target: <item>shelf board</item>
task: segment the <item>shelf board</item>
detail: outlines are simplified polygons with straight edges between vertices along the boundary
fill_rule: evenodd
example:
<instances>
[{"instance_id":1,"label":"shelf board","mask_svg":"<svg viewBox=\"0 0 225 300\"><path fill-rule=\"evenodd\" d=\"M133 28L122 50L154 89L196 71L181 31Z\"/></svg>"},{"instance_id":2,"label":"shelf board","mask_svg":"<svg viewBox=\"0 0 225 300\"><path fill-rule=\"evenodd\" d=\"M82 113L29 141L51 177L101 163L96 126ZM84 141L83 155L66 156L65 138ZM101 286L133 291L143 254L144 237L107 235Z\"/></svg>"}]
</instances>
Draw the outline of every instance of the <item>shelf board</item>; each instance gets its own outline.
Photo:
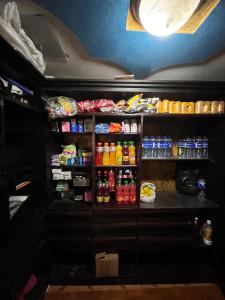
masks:
<instances>
[{"instance_id":1,"label":"shelf board","mask_svg":"<svg viewBox=\"0 0 225 300\"><path fill-rule=\"evenodd\" d=\"M140 201L140 209L149 209L153 210L158 209L194 209L199 208L203 209L216 208L219 206L216 203L208 199L199 199L197 195L188 195L180 194L176 192L157 192L156 190L156 198L154 203L144 203Z\"/></svg>"},{"instance_id":2,"label":"shelf board","mask_svg":"<svg viewBox=\"0 0 225 300\"><path fill-rule=\"evenodd\" d=\"M115 136L113 135L118 136L127 136L132 135L130 136L136 135L140 135L140 133L138 132L134 133L96 133L95 132L96 136L103 135L110 135L110 136L112 135Z\"/></svg>"},{"instance_id":3,"label":"shelf board","mask_svg":"<svg viewBox=\"0 0 225 300\"><path fill-rule=\"evenodd\" d=\"M95 202L94 209L98 210L107 209L107 210L110 209L137 209L137 204L127 204L129 205L122 204L118 204L114 202L110 202L108 203L104 203L100 204L96 203Z\"/></svg>"},{"instance_id":4,"label":"shelf board","mask_svg":"<svg viewBox=\"0 0 225 300\"><path fill-rule=\"evenodd\" d=\"M136 168L139 166L135 164L136 165L111 165L107 166L101 165L95 165L95 168Z\"/></svg>"},{"instance_id":5,"label":"shelf board","mask_svg":"<svg viewBox=\"0 0 225 300\"><path fill-rule=\"evenodd\" d=\"M78 136L82 135L80 136L84 135L83 136L87 135L91 135L93 133L91 132L81 132L83 133L79 132L61 132L51 131L52 134L57 135L73 135Z\"/></svg>"},{"instance_id":6,"label":"shelf board","mask_svg":"<svg viewBox=\"0 0 225 300\"><path fill-rule=\"evenodd\" d=\"M58 166L50 165L51 168L62 168L66 169L64 168L69 169L75 169L73 168L82 169L89 169L93 166L89 165L91 166L72 166L60 165Z\"/></svg>"},{"instance_id":7,"label":"shelf board","mask_svg":"<svg viewBox=\"0 0 225 300\"><path fill-rule=\"evenodd\" d=\"M19 106L20 107L25 108L31 111L37 112L41 112L42 110L35 107L30 104L28 104L21 102L18 100L14 98L7 95L7 96L4 95L3 97L6 102L15 104Z\"/></svg>"},{"instance_id":8,"label":"shelf board","mask_svg":"<svg viewBox=\"0 0 225 300\"><path fill-rule=\"evenodd\" d=\"M106 112L107 113L99 112L95 112L91 113L87 112L80 112L73 116L58 119L58 120L75 118L75 116L84 117L100 116L101 117L116 117L118 118L131 117L133 118L142 116L148 118L172 118L170 119L176 118L181 119L190 118L199 119L197 118L209 119L207 118L214 119L220 119L225 117L225 113L219 114L179 114L159 113L143 113L145 112L136 113L130 114L132 113L126 113Z\"/></svg>"}]
</instances>

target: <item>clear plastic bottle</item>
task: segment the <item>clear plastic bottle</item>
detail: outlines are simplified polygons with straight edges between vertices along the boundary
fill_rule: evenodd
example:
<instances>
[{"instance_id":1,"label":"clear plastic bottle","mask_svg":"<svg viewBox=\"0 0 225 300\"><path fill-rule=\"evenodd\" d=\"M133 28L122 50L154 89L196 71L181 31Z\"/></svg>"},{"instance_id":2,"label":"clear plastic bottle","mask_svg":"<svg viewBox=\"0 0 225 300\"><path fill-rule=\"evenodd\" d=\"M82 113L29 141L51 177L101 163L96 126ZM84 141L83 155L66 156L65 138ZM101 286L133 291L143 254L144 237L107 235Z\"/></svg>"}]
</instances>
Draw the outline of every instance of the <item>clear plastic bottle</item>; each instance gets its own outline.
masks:
<instances>
[{"instance_id":1,"label":"clear plastic bottle","mask_svg":"<svg viewBox=\"0 0 225 300\"><path fill-rule=\"evenodd\" d=\"M103 188L102 181L99 181L97 185L97 198L96 196L97 203L102 203L103 201Z\"/></svg>"},{"instance_id":2,"label":"clear plastic bottle","mask_svg":"<svg viewBox=\"0 0 225 300\"><path fill-rule=\"evenodd\" d=\"M153 147L154 137L150 136L148 140L148 158L153 158Z\"/></svg>"},{"instance_id":3,"label":"clear plastic bottle","mask_svg":"<svg viewBox=\"0 0 225 300\"><path fill-rule=\"evenodd\" d=\"M196 140L196 158L202 158L202 147L203 141L202 143L202 138L198 136Z\"/></svg>"},{"instance_id":4,"label":"clear plastic bottle","mask_svg":"<svg viewBox=\"0 0 225 300\"><path fill-rule=\"evenodd\" d=\"M104 185L104 192L103 199L104 203L109 203L110 201L110 193L109 184L107 180Z\"/></svg>"},{"instance_id":5,"label":"clear plastic bottle","mask_svg":"<svg viewBox=\"0 0 225 300\"><path fill-rule=\"evenodd\" d=\"M204 226L203 227L203 241L205 245L210 246L212 245L212 224L211 220L207 220Z\"/></svg>"},{"instance_id":6,"label":"clear plastic bottle","mask_svg":"<svg viewBox=\"0 0 225 300\"><path fill-rule=\"evenodd\" d=\"M147 146L148 142L148 137L146 136L144 136L142 142L142 159L147 159L148 157L148 144Z\"/></svg>"},{"instance_id":7,"label":"clear plastic bottle","mask_svg":"<svg viewBox=\"0 0 225 300\"><path fill-rule=\"evenodd\" d=\"M153 147L153 158L157 158L158 156L158 144L157 137L152 137Z\"/></svg>"},{"instance_id":8,"label":"clear plastic bottle","mask_svg":"<svg viewBox=\"0 0 225 300\"><path fill-rule=\"evenodd\" d=\"M123 157L122 150L121 142L117 142L116 151L116 165L122 165L122 161Z\"/></svg>"},{"instance_id":9,"label":"clear plastic bottle","mask_svg":"<svg viewBox=\"0 0 225 300\"><path fill-rule=\"evenodd\" d=\"M172 156L172 150L173 142L171 137L168 137L167 141L168 145L167 150L167 158L171 158Z\"/></svg>"},{"instance_id":10,"label":"clear plastic bottle","mask_svg":"<svg viewBox=\"0 0 225 300\"><path fill-rule=\"evenodd\" d=\"M114 191L115 187L115 175L113 170L110 170L108 174L109 186L110 191Z\"/></svg>"},{"instance_id":11,"label":"clear plastic bottle","mask_svg":"<svg viewBox=\"0 0 225 300\"><path fill-rule=\"evenodd\" d=\"M190 154L191 158L195 158L195 138L196 137L190 139Z\"/></svg>"},{"instance_id":12,"label":"clear plastic bottle","mask_svg":"<svg viewBox=\"0 0 225 300\"><path fill-rule=\"evenodd\" d=\"M130 195L129 194L129 187L127 179L124 183L123 188L123 203L125 204L129 204Z\"/></svg>"},{"instance_id":13,"label":"clear plastic bottle","mask_svg":"<svg viewBox=\"0 0 225 300\"><path fill-rule=\"evenodd\" d=\"M161 158L162 156L162 150L161 146L162 144L161 137L159 136L156 137L157 150L157 154L156 158Z\"/></svg>"},{"instance_id":14,"label":"clear plastic bottle","mask_svg":"<svg viewBox=\"0 0 225 300\"><path fill-rule=\"evenodd\" d=\"M115 165L116 163L116 150L115 143L112 142L110 146L110 154L109 152L110 160L110 165Z\"/></svg>"},{"instance_id":15,"label":"clear plastic bottle","mask_svg":"<svg viewBox=\"0 0 225 300\"><path fill-rule=\"evenodd\" d=\"M123 157L123 165L128 165L129 163L129 153L128 146L126 141L124 141L123 144L123 151L122 149Z\"/></svg>"},{"instance_id":16,"label":"clear plastic bottle","mask_svg":"<svg viewBox=\"0 0 225 300\"><path fill-rule=\"evenodd\" d=\"M127 143L129 143L128 152L129 150L129 165L135 165L136 161L135 148L134 143L135 142L131 141Z\"/></svg>"},{"instance_id":17,"label":"clear plastic bottle","mask_svg":"<svg viewBox=\"0 0 225 300\"><path fill-rule=\"evenodd\" d=\"M134 181L132 180L129 187L129 200L130 204L135 204L136 202L136 185Z\"/></svg>"},{"instance_id":18,"label":"clear plastic bottle","mask_svg":"<svg viewBox=\"0 0 225 300\"><path fill-rule=\"evenodd\" d=\"M116 200L117 204L122 204L123 202L123 191L122 187L121 182L122 181L118 180L118 183L116 187Z\"/></svg>"},{"instance_id":19,"label":"clear plastic bottle","mask_svg":"<svg viewBox=\"0 0 225 300\"><path fill-rule=\"evenodd\" d=\"M208 138L205 136L204 135L202 142L202 157L204 158L208 158Z\"/></svg>"},{"instance_id":20,"label":"clear plastic bottle","mask_svg":"<svg viewBox=\"0 0 225 300\"><path fill-rule=\"evenodd\" d=\"M103 150L102 143L98 143L96 149L96 165L102 165L103 161Z\"/></svg>"},{"instance_id":21,"label":"clear plastic bottle","mask_svg":"<svg viewBox=\"0 0 225 300\"><path fill-rule=\"evenodd\" d=\"M191 158L192 154L191 156L191 141L190 137L187 137L186 140L186 148L185 146L186 150L186 153L185 154L186 158Z\"/></svg>"},{"instance_id":22,"label":"clear plastic bottle","mask_svg":"<svg viewBox=\"0 0 225 300\"><path fill-rule=\"evenodd\" d=\"M110 165L110 160L109 153L110 149L108 143L104 143L103 154L103 165L106 166Z\"/></svg>"}]
</instances>

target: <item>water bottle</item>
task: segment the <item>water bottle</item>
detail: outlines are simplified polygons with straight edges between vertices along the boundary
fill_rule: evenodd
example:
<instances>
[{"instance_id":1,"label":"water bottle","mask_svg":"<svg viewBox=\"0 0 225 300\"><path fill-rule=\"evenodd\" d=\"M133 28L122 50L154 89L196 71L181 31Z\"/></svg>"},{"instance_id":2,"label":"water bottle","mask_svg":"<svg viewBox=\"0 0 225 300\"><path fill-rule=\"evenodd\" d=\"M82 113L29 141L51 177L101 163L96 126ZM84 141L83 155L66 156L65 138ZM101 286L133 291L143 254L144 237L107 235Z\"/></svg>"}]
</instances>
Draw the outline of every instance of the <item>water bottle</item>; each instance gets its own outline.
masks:
<instances>
[{"instance_id":1,"label":"water bottle","mask_svg":"<svg viewBox=\"0 0 225 300\"><path fill-rule=\"evenodd\" d=\"M162 136L161 138L160 135L157 139L157 143L158 141L157 145L158 153L157 157L160 158L164 157L163 156L163 145L164 141Z\"/></svg>"},{"instance_id":2,"label":"water bottle","mask_svg":"<svg viewBox=\"0 0 225 300\"><path fill-rule=\"evenodd\" d=\"M195 158L195 138L191 138L190 141L190 156L191 158Z\"/></svg>"},{"instance_id":3,"label":"water bottle","mask_svg":"<svg viewBox=\"0 0 225 300\"><path fill-rule=\"evenodd\" d=\"M186 158L191 158L191 140L188 136L186 139L185 150L186 148L186 153L185 154Z\"/></svg>"},{"instance_id":4,"label":"water bottle","mask_svg":"<svg viewBox=\"0 0 225 300\"><path fill-rule=\"evenodd\" d=\"M196 158L202 158L202 141L201 137L198 136L196 139L195 147L196 149Z\"/></svg>"},{"instance_id":5,"label":"water bottle","mask_svg":"<svg viewBox=\"0 0 225 300\"><path fill-rule=\"evenodd\" d=\"M153 140L153 158L157 158L158 156L158 151L157 147L158 147L157 137L153 137L152 142Z\"/></svg>"},{"instance_id":6,"label":"water bottle","mask_svg":"<svg viewBox=\"0 0 225 300\"><path fill-rule=\"evenodd\" d=\"M153 154L154 150L153 152L153 145L154 137L150 136L149 139L149 143L148 141L149 145L148 152L148 156L149 158L153 158L154 157Z\"/></svg>"},{"instance_id":7,"label":"water bottle","mask_svg":"<svg viewBox=\"0 0 225 300\"><path fill-rule=\"evenodd\" d=\"M169 136L167 140L168 144L167 151L167 156L168 158L172 157L172 146L173 144L171 136L170 138Z\"/></svg>"},{"instance_id":8,"label":"water bottle","mask_svg":"<svg viewBox=\"0 0 225 300\"><path fill-rule=\"evenodd\" d=\"M185 139L187 138L183 139L182 152L182 156L183 158L187 158L187 139Z\"/></svg>"},{"instance_id":9,"label":"water bottle","mask_svg":"<svg viewBox=\"0 0 225 300\"><path fill-rule=\"evenodd\" d=\"M204 158L208 158L208 138L204 136L202 142L202 157Z\"/></svg>"},{"instance_id":10,"label":"water bottle","mask_svg":"<svg viewBox=\"0 0 225 300\"><path fill-rule=\"evenodd\" d=\"M149 137L145 136L142 141L142 157L143 159L147 159L147 144L148 138Z\"/></svg>"}]
</instances>

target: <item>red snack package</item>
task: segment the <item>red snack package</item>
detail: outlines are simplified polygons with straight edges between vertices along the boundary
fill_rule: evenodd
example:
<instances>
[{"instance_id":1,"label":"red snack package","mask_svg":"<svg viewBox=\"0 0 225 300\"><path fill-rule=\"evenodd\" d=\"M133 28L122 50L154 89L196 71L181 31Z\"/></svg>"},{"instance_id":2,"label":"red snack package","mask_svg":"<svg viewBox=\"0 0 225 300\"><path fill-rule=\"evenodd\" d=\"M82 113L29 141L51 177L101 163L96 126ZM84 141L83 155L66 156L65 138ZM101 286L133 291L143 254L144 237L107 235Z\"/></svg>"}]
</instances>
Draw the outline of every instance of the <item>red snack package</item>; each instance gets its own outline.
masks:
<instances>
[{"instance_id":1,"label":"red snack package","mask_svg":"<svg viewBox=\"0 0 225 300\"><path fill-rule=\"evenodd\" d=\"M114 100L102 99L96 99L98 100L94 100L94 104L96 111L105 112L113 111L115 105L113 101Z\"/></svg>"},{"instance_id":2,"label":"red snack package","mask_svg":"<svg viewBox=\"0 0 225 300\"><path fill-rule=\"evenodd\" d=\"M77 107L78 105L78 111L81 112L95 112L95 108L94 101L88 100L85 100L78 102Z\"/></svg>"}]
</instances>

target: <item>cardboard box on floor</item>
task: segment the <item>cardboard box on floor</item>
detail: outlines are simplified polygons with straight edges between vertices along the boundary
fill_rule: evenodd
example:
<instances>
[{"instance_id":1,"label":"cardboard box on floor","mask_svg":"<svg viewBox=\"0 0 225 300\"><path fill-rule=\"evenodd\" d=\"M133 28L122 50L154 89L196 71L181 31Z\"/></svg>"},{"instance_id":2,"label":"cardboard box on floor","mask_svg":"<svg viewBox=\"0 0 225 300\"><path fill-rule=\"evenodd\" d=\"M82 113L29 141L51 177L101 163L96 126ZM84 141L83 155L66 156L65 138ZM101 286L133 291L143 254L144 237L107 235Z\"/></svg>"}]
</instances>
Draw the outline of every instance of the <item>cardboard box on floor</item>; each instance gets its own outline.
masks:
<instances>
[{"instance_id":1,"label":"cardboard box on floor","mask_svg":"<svg viewBox=\"0 0 225 300\"><path fill-rule=\"evenodd\" d=\"M105 277L117 277L119 273L119 255L114 253L115 254L106 254L106 252L104 252L96 254L95 258L96 274L96 278Z\"/></svg>"}]
</instances>

